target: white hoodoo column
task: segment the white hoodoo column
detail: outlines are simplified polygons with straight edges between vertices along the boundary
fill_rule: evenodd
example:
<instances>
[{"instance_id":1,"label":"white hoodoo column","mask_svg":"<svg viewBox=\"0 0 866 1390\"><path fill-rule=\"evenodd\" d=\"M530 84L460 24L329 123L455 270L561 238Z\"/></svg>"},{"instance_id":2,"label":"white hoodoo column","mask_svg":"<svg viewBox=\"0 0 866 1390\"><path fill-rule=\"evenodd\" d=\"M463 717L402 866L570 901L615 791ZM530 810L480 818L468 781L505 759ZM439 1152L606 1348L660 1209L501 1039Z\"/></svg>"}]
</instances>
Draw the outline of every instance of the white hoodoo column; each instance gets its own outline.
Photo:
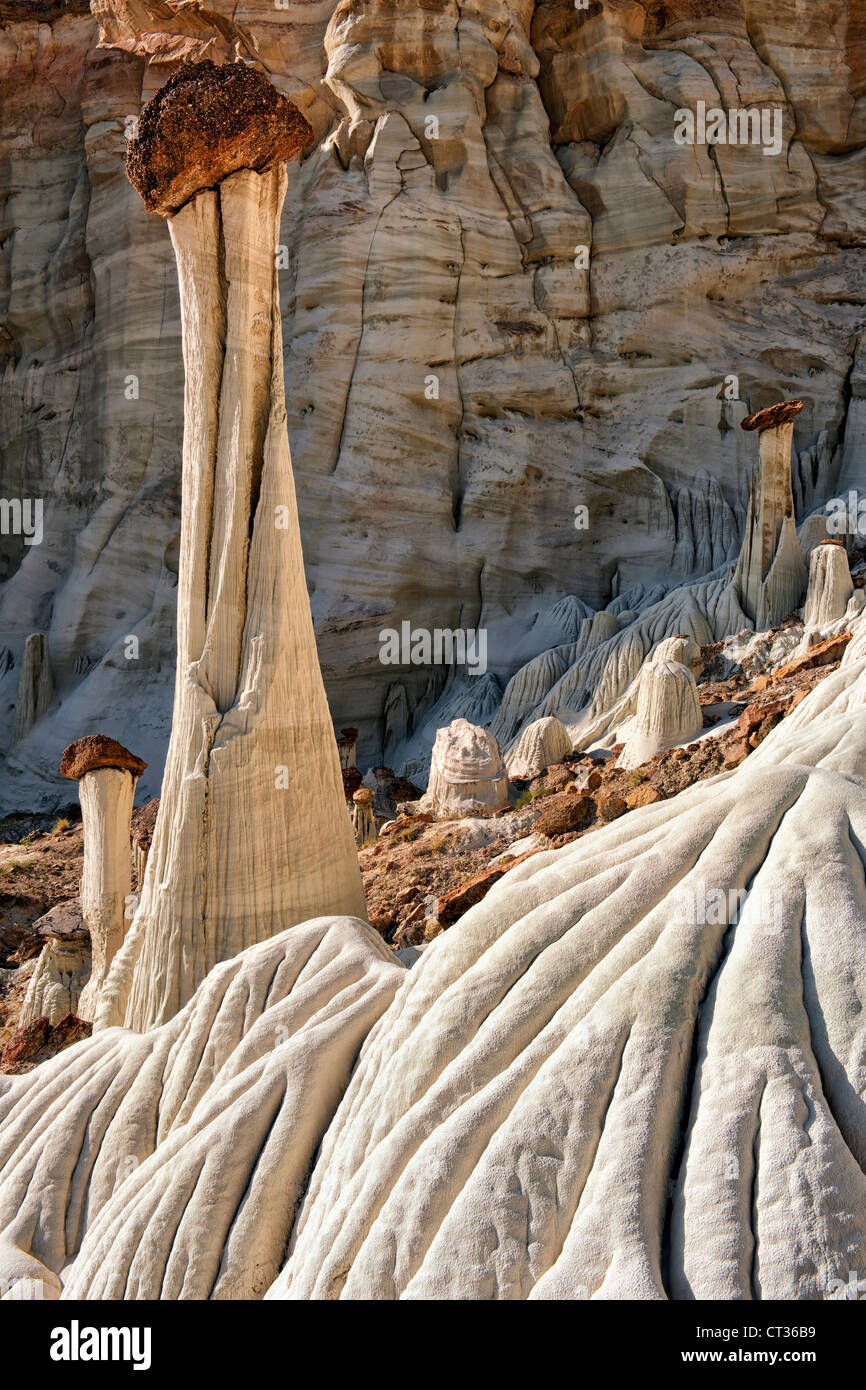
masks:
<instances>
[{"instance_id":1,"label":"white hoodoo column","mask_svg":"<svg viewBox=\"0 0 866 1390\"><path fill-rule=\"evenodd\" d=\"M113 975L98 1027L120 1022L140 1031L174 1016L217 962L305 920L325 914L366 915L352 828L346 814L338 753L318 660L305 576L286 425L281 330L275 252L287 179L283 161L261 174L245 167L222 179L210 168L201 174L205 187L169 217L181 295L185 382L182 517L178 595L178 655L172 730L159 811L138 913ZM203 85L202 129L223 77L232 94L226 120L240 120L248 147L261 105L295 110L252 70L199 65L181 70L162 92ZM157 93L154 120L140 119L140 143L159 142L158 121L171 118L171 100ZM256 82L254 110L247 121L238 105Z\"/></svg>"}]
</instances>

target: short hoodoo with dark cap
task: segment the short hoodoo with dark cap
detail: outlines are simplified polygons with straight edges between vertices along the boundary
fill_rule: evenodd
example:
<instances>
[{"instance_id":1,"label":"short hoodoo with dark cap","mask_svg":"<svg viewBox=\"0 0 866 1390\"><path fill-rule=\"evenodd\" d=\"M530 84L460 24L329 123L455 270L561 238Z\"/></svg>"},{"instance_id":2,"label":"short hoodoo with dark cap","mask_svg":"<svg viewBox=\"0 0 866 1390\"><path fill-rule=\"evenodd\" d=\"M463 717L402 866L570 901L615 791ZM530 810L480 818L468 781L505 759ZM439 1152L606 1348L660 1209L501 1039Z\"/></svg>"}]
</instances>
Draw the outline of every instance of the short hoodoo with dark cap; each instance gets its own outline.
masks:
<instances>
[{"instance_id":1,"label":"short hoodoo with dark cap","mask_svg":"<svg viewBox=\"0 0 866 1390\"><path fill-rule=\"evenodd\" d=\"M736 594L744 612L755 624L756 630L764 630L776 624L801 603L807 576L797 537L791 475L791 454L794 418L803 410L803 401L794 400L777 404L755 413L742 422L742 429L759 433L759 463L751 488L744 538L735 574Z\"/></svg>"},{"instance_id":2,"label":"short hoodoo with dark cap","mask_svg":"<svg viewBox=\"0 0 866 1390\"><path fill-rule=\"evenodd\" d=\"M132 884L131 875L130 826L136 782L148 764L114 739L96 733L76 740L63 751L60 768L62 775L78 781L84 833L84 860L80 892L83 921L90 935L92 960L90 976L76 1004L79 1017L94 1021L107 972L122 943L131 921Z\"/></svg>"}]
</instances>

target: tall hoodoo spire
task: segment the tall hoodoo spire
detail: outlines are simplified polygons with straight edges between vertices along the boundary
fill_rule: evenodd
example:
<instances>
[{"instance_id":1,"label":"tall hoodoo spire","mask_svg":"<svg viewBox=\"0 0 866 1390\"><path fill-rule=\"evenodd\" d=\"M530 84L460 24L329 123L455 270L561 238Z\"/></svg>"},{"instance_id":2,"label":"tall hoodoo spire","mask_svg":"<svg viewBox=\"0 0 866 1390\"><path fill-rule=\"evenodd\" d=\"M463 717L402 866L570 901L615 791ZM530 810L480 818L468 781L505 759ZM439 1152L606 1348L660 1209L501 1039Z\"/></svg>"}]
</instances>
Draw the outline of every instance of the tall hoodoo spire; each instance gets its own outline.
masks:
<instances>
[{"instance_id":1,"label":"tall hoodoo spire","mask_svg":"<svg viewBox=\"0 0 866 1390\"><path fill-rule=\"evenodd\" d=\"M216 963L292 925L329 912L364 916L363 890L342 788L338 754L319 665L305 577L286 425L280 316L274 254L286 184L284 162L304 146L311 132L303 116L259 74L244 65L203 63L182 65L143 110L127 159L127 173L149 208L167 217L179 270L185 377L182 515L178 593L178 655L172 731L158 817L137 916L111 974L96 1026L120 1023L143 1031L172 1017Z\"/></svg>"}]
</instances>

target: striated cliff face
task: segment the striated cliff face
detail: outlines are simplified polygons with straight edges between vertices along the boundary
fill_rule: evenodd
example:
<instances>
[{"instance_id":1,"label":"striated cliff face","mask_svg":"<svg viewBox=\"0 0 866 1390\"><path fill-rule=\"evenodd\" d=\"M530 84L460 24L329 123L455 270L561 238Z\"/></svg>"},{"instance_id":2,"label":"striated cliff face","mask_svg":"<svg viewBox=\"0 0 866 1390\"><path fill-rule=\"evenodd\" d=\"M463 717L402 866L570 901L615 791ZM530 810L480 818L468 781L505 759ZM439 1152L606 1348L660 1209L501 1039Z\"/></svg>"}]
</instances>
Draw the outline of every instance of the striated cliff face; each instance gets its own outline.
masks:
<instances>
[{"instance_id":1,"label":"striated cliff face","mask_svg":"<svg viewBox=\"0 0 866 1390\"><path fill-rule=\"evenodd\" d=\"M51 792L59 750L87 725L133 743L150 764L140 794L157 792L171 709L182 408L178 294L169 238L160 220L146 215L122 172L129 123L183 54L252 60L306 113L317 137L303 161L292 166L279 250L290 437L319 650L335 720L361 728L360 764L369 764L421 724L444 683L443 668L382 666L377 635L385 627L487 629L489 718L510 675L537 653L575 640L583 606L560 602L568 594L598 608L631 587L704 575L737 554L755 451L739 420L784 395L805 400L795 427L794 491L799 520L865 469L866 355L860 347L866 299L866 2L787 0L608 0L578 11L569 0L422 0L286 0L210 0L208 21L168 3L150 64L135 55L115 0L93 0L112 48L98 48L98 21L76 0L0 2L0 497L45 500L42 543L0 537L0 748L11 743L24 639L46 632L56 700L0 765L0 807L34 805ZM677 144L676 111L761 107L778 154L761 145Z\"/></svg>"}]
</instances>

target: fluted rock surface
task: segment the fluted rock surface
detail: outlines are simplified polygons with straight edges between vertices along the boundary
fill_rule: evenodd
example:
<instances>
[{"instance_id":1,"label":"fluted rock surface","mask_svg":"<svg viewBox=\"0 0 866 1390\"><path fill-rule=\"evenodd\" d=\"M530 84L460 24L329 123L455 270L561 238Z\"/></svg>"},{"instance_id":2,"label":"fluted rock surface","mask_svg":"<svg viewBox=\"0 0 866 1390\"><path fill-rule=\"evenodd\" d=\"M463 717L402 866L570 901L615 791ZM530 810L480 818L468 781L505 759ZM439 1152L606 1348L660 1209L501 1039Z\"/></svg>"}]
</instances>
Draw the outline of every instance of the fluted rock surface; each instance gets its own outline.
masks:
<instances>
[{"instance_id":1,"label":"fluted rock surface","mask_svg":"<svg viewBox=\"0 0 866 1390\"><path fill-rule=\"evenodd\" d=\"M838 672L817 688L738 771L636 812L563 850L537 855L505 876L459 923L429 946L371 1039L325 1140L295 1229L289 1259L268 1297L454 1299L594 1298L823 1299L866 1257L862 1008L866 935L863 847L866 823L866 626L862 624Z\"/></svg>"},{"instance_id":2,"label":"fluted rock surface","mask_svg":"<svg viewBox=\"0 0 866 1390\"><path fill-rule=\"evenodd\" d=\"M505 765L510 778L531 778L549 766L561 762L565 755L572 751L572 744L567 729L559 720L551 716L547 716L527 726L505 756Z\"/></svg>"},{"instance_id":3,"label":"fluted rock surface","mask_svg":"<svg viewBox=\"0 0 866 1390\"><path fill-rule=\"evenodd\" d=\"M60 702L0 769L0 803L20 806L61 799L52 754L80 731L83 711L150 761L141 793L156 796L170 718L176 590L182 385L176 365L181 322L170 249L124 182L125 133L177 58L251 56L303 112L316 131L311 155L290 171L291 192L278 238L289 421L316 629L335 721L360 727L360 765L380 762L390 690L410 736L442 692L444 672L381 666L377 634L406 618L423 627L487 627L490 671L502 685L539 652L575 639L546 625L550 603L570 593L601 606L630 586L693 577L732 558L742 528L754 458L738 421L785 389L807 401L795 432L794 493L800 516L832 494L841 466L856 487L863 451L862 287L864 124L862 20L855 5L734 0L723 7L607 4L579 12L569 0L440 0L408 9L392 0L333 0L281 10L268 0L208 0L208 18L147 6L160 66L147 69L118 0L97 0L112 48L97 49L97 23L78 6L7 5L0 37L2 193L2 495L45 498L45 539L37 546L11 536L0 624L16 664L0 686L0 741L8 744L24 639L45 624ZM755 102L782 113L783 149L777 159L754 147L677 147L673 112L701 101L726 107ZM575 529L575 506L588 507L587 529ZM739 399L724 396L728 376L736 375Z\"/></svg>"},{"instance_id":4,"label":"fluted rock surface","mask_svg":"<svg viewBox=\"0 0 866 1390\"><path fill-rule=\"evenodd\" d=\"M70 1298L167 1297L551 1299L818 1299L829 1297L866 1258L862 1003L866 982L866 619L860 616L840 667L818 686L739 769L640 810L559 851L540 853L508 872L464 918L432 942L408 976L373 931L347 918L306 923L217 966L180 1015L146 1035L104 1031L24 1078L0 1078L0 1278L26 1277Z\"/></svg>"},{"instance_id":5,"label":"fluted rock surface","mask_svg":"<svg viewBox=\"0 0 866 1390\"><path fill-rule=\"evenodd\" d=\"M343 1093L359 1048L406 974L374 931L355 919L333 918L308 922L215 967L189 1004L165 1026L140 1035L115 1028L98 1034L22 1078L0 1078L0 1279L6 1288L17 1270L57 1297L62 1270L69 1298L256 1298L266 1290L283 1263L285 1245L316 1148Z\"/></svg>"},{"instance_id":6,"label":"fluted rock surface","mask_svg":"<svg viewBox=\"0 0 866 1390\"><path fill-rule=\"evenodd\" d=\"M116 768L98 768L84 775L79 784L84 838L84 859L81 884L81 902L83 919L90 934L92 953L92 972L82 993L77 1012L82 1018L92 1022L96 1017L108 973L132 920L132 865L130 826L136 780L129 771Z\"/></svg>"},{"instance_id":7,"label":"fluted rock surface","mask_svg":"<svg viewBox=\"0 0 866 1390\"><path fill-rule=\"evenodd\" d=\"M421 806L443 816L488 815L502 808L508 801L508 776L498 743L487 731L459 717L449 725L439 730L434 744L427 792L420 802Z\"/></svg>"},{"instance_id":8,"label":"fluted rock surface","mask_svg":"<svg viewBox=\"0 0 866 1390\"><path fill-rule=\"evenodd\" d=\"M623 768L637 768L659 753L695 738L702 728L702 717L696 683L691 670L679 661L653 657L641 670L638 686L636 713L623 750L616 765Z\"/></svg>"},{"instance_id":9,"label":"fluted rock surface","mask_svg":"<svg viewBox=\"0 0 866 1390\"><path fill-rule=\"evenodd\" d=\"M242 169L190 200L168 223L177 259L183 314L183 358L186 384L183 464L184 510L179 556L178 653L172 734L161 799L138 912L101 995L96 1027L122 1023L142 1030L166 1021L186 1002L216 962L325 910L364 916L364 895L342 787L338 754L319 667L305 580L285 413L273 249L285 190L285 169L279 164L262 174Z\"/></svg>"},{"instance_id":10,"label":"fluted rock surface","mask_svg":"<svg viewBox=\"0 0 866 1390\"><path fill-rule=\"evenodd\" d=\"M45 634L35 633L29 636L24 645L15 708L15 727L14 736L16 741L25 737L32 727L47 712L54 694L48 643Z\"/></svg>"},{"instance_id":11,"label":"fluted rock surface","mask_svg":"<svg viewBox=\"0 0 866 1390\"><path fill-rule=\"evenodd\" d=\"M759 458L750 493L743 541L735 571L734 584L738 600L758 631L774 626L799 606L806 584L806 574L796 530L792 483L791 454L794 420L804 406L801 401L778 403L742 422L743 430L759 430Z\"/></svg>"},{"instance_id":12,"label":"fluted rock surface","mask_svg":"<svg viewBox=\"0 0 866 1390\"><path fill-rule=\"evenodd\" d=\"M804 628L820 633L844 617L850 600L854 592L847 555L841 544L825 543L815 547L810 558L809 578L803 617Z\"/></svg>"},{"instance_id":13,"label":"fluted rock surface","mask_svg":"<svg viewBox=\"0 0 866 1390\"><path fill-rule=\"evenodd\" d=\"M79 1006L81 995L91 975L91 949L88 931L78 902L63 902L52 909L34 925L45 942L30 980L18 1021L19 1028L43 1016L54 1026L69 1013L80 1017Z\"/></svg>"}]
</instances>

